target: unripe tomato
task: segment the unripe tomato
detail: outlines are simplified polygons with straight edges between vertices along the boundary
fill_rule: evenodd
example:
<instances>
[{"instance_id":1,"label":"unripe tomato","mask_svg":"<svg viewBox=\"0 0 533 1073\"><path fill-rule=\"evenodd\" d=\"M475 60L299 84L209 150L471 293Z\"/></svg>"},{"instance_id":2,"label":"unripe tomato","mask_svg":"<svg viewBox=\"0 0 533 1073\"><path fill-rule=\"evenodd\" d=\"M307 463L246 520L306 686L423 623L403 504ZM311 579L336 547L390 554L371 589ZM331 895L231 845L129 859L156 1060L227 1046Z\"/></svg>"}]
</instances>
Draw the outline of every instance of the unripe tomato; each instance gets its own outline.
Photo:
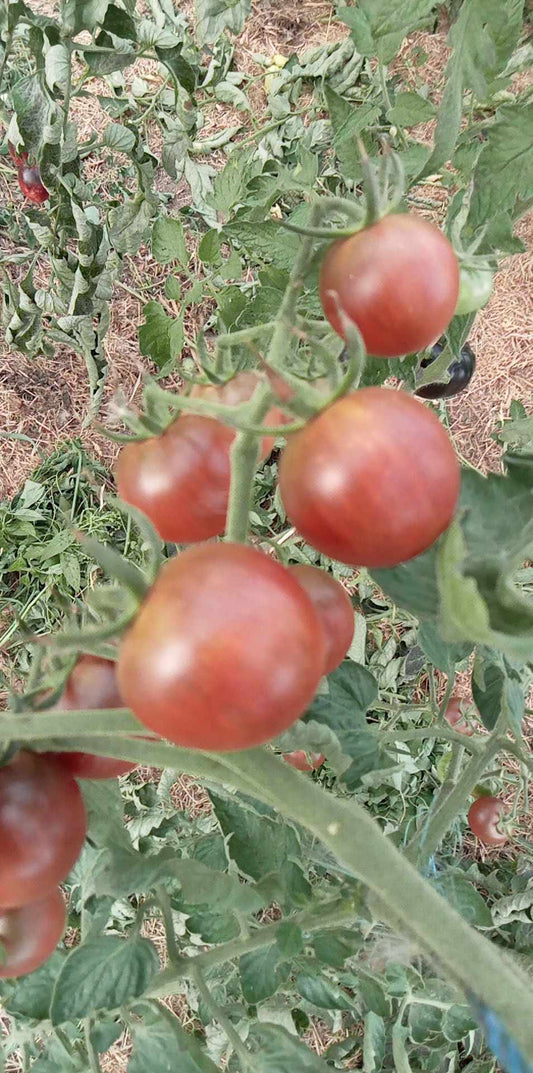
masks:
<instances>
[{"instance_id":1,"label":"unripe tomato","mask_svg":"<svg viewBox=\"0 0 533 1073\"><path fill-rule=\"evenodd\" d=\"M230 488L230 450L236 434L235 430L211 418L183 413L161 436L151 438L141 443L131 443L121 451L116 472L118 492L121 498L146 514L163 540L178 543L191 543L205 540L224 533ZM254 374L243 373L221 388L199 388L204 397L214 397L225 404L234 405L250 398L258 382ZM261 457L265 458L271 452L274 441L266 437L262 442ZM279 424L279 410L274 410L266 417L266 423Z\"/></svg>"},{"instance_id":2,"label":"unripe tomato","mask_svg":"<svg viewBox=\"0 0 533 1073\"><path fill-rule=\"evenodd\" d=\"M100 657L84 654L78 660L67 681L64 693L56 706L56 710L112 709L126 707L119 691L115 662ZM45 755L53 755L62 768L75 778L94 779L104 779L116 777L127 773L135 767L135 763L82 752L59 752Z\"/></svg>"},{"instance_id":3,"label":"unripe tomato","mask_svg":"<svg viewBox=\"0 0 533 1073\"><path fill-rule=\"evenodd\" d=\"M458 696L452 696L444 714L444 717L450 726L457 732L467 736L472 736L473 732L472 728L466 723L465 718L461 710L461 698Z\"/></svg>"},{"instance_id":4,"label":"unripe tomato","mask_svg":"<svg viewBox=\"0 0 533 1073\"><path fill-rule=\"evenodd\" d=\"M460 269L460 278L459 293L455 311L455 315L465 315L478 310L486 305L492 294L494 284L493 273L489 268L472 268L462 265Z\"/></svg>"},{"instance_id":5,"label":"unripe tomato","mask_svg":"<svg viewBox=\"0 0 533 1073\"><path fill-rule=\"evenodd\" d=\"M317 769L321 766L325 759L324 754L314 753L308 753L302 750L284 754L284 760L298 770L305 772L309 772Z\"/></svg>"},{"instance_id":6,"label":"unripe tomato","mask_svg":"<svg viewBox=\"0 0 533 1073\"><path fill-rule=\"evenodd\" d=\"M42 898L51 892L68 874L78 857L85 839L86 821L83 800L77 784L53 758L23 751L8 764L0 769L0 908L19 907Z\"/></svg>"},{"instance_id":7,"label":"unripe tomato","mask_svg":"<svg viewBox=\"0 0 533 1073\"><path fill-rule=\"evenodd\" d=\"M164 566L121 646L118 671L120 689L125 701L145 726L181 746L213 751L229 751L253 747L268 741L292 724L309 707L324 669L324 635L311 602L295 578L279 563L250 546L222 543L191 548Z\"/></svg>"},{"instance_id":8,"label":"unripe tomato","mask_svg":"<svg viewBox=\"0 0 533 1073\"><path fill-rule=\"evenodd\" d=\"M370 387L359 390L339 400L312 420L303 430L289 437L280 463L279 486L286 512L291 522L311 545L330 557L354 566L391 567L410 559L427 549L450 524L459 494L460 470L452 445L437 416L411 395L379 387Z\"/></svg>"},{"instance_id":9,"label":"unripe tomato","mask_svg":"<svg viewBox=\"0 0 533 1073\"><path fill-rule=\"evenodd\" d=\"M415 393L420 397L431 400L452 397L460 393L468 387L475 371L476 363L475 353L467 342L461 350L459 359L453 360L448 367L449 380L447 384L437 382L424 385L418 388ZM436 361L443 349L443 343L437 343L432 348L430 355L421 361L422 368L426 368Z\"/></svg>"},{"instance_id":10,"label":"unripe tomato","mask_svg":"<svg viewBox=\"0 0 533 1073\"><path fill-rule=\"evenodd\" d=\"M33 972L50 957L61 939L65 929L66 917L65 905L60 890L56 889L42 899L20 907L0 911L0 978L14 978ZM2 945L4 950L2 959Z\"/></svg>"},{"instance_id":11,"label":"unripe tomato","mask_svg":"<svg viewBox=\"0 0 533 1073\"><path fill-rule=\"evenodd\" d=\"M480 796L470 807L468 814L468 823L473 833L485 844L493 846L503 846L508 840L508 834L499 828L504 812L503 802L498 798L490 796Z\"/></svg>"},{"instance_id":12,"label":"unripe tomato","mask_svg":"<svg viewBox=\"0 0 533 1073\"><path fill-rule=\"evenodd\" d=\"M459 291L459 265L453 248L447 237L434 225L415 215L392 214L348 238L338 240L329 247L323 260L320 273L320 293L323 310L335 331L345 337L339 309L358 327L368 352L374 356L392 358L415 352L432 344L443 332L454 315Z\"/></svg>"},{"instance_id":13,"label":"unripe tomato","mask_svg":"<svg viewBox=\"0 0 533 1073\"><path fill-rule=\"evenodd\" d=\"M18 169L18 178L20 189L26 198L36 204L42 204L50 197L49 193L42 183L40 176L39 168L35 166L30 166L26 163L21 163Z\"/></svg>"},{"instance_id":14,"label":"unripe tomato","mask_svg":"<svg viewBox=\"0 0 533 1073\"><path fill-rule=\"evenodd\" d=\"M314 607L324 633L325 645L325 661L323 671L325 675L331 673L342 661L347 653L353 638L354 628L354 612L349 596L344 587L328 573L311 565L299 564L289 568L306 592Z\"/></svg>"}]
</instances>

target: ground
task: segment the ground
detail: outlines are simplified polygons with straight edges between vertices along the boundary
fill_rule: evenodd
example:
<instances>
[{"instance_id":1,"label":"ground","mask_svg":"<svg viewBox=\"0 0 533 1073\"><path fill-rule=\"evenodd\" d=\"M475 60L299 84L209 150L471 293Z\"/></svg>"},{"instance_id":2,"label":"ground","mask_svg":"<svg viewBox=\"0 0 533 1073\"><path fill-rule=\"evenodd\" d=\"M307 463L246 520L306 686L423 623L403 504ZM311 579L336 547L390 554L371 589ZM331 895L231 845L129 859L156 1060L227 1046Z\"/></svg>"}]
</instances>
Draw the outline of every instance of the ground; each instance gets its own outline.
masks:
<instances>
[{"instance_id":1,"label":"ground","mask_svg":"<svg viewBox=\"0 0 533 1073\"><path fill-rule=\"evenodd\" d=\"M477 372L470 390L449 404L450 430L460 457L483 470L498 468L499 450L491 436L497 422L508 413L512 400L519 399L529 406L533 392L533 333L530 314L532 256L526 253L502 263L490 303L478 316L470 340L477 357ZM0 408L3 432L17 436L3 441L0 456L0 499L12 496L38 463L40 453L48 453L60 440L78 437L101 459L111 465L118 449L94 427L83 428L88 403L86 374L83 359L63 348L54 358L30 361L7 348L0 338ZM102 413L104 421L118 393L131 403L139 397L143 374L150 364L139 353L137 336L143 302L160 296L167 271L154 264L147 247L135 258L127 258L122 283L116 285L112 306L112 324L105 343L109 370ZM292 6L270 0L258 0L238 45L236 63L238 69L259 73L253 54L297 51L345 36L346 29L333 21L333 6L321 0L296 0ZM445 25L433 35L416 33L405 45L394 67L410 85L409 51L422 45L427 53L427 78L436 86L441 81L447 52ZM83 100L76 102L76 119L87 134L106 120L96 102ZM119 1073L127 1067L128 1043L124 1038L101 1063L105 1073ZM202 808L202 791L183 778L179 785L181 807ZM164 189L173 194L175 206L185 203L188 190L163 176ZM309 1043L320 1053L328 1037L324 1026L316 1022L309 1037ZM5 172L0 172L0 206L12 205L13 189ZM234 121L231 110L220 104L209 119L213 126ZM533 219L521 221L517 233L531 249ZM259 116L264 101L260 82L251 97ZM178 997L173 1003L187 1021L190 1017L186 1003ZM87 161L87 170L94 177L99 166L97 159ZM0 234L0 249L13 250ZM154 69L145 63L142 73L150 77ZM436 192L426 186L421 193L434 196ZM42 3L33 6L47 10L54 6ZM106 177L102 174L101 187L104 192Z\"/></svg>"}]
</instances>

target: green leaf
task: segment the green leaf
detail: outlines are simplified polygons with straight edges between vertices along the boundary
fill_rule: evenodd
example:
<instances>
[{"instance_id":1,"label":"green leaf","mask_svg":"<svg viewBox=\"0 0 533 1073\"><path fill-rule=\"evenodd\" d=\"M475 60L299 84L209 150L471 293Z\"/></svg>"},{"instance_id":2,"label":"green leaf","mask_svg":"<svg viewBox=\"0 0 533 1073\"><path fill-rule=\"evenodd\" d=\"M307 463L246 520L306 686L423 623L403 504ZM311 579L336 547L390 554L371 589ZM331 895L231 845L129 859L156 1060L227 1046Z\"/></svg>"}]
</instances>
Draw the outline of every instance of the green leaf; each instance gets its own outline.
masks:
<instances>
[{"instance_id":1,"label":"green leaf","mask_svg":"<svg viewBox=\"0 0 533 1073\"><path fill-rule=\"evenodd\" d=\"M12 88L12 101L20 134L25 145L28 150L37 150L41 144L44 131L50 121L52 106L48 97L43 88L40 72L21 79Z\"/></svg>"},{"instance_id":2,"label":"green leaf","mask_svg":"<svg viewBox=\"0 0 533 1073\"><path fill-rule=\"evenodd\" d=\"M338 14L339 19L350 27L357 48L361 55L372 56L377 54L382 63L387 63L394 59L403 40L407 34L421 25L434 6L433 0L403 0L401 5L391 4L389 0L359 0L357 6L340 8Z\"/></svg>"},{"instance_id":3,"label":"green leaf","mask_svg":"<svg viewBox=\"0 0 533 1073\"><path fill-rule=\"evenodd\" d=\"M194 69L182 55L183 44L179 44L169 48L155 46L155 50L160 62L164 64L170 72L177 84L181 85L191 97L195 93L196 85L196 75Z\"/></svg>"},{"instance_id":4,"label":"green leaf","mask_svg":"<svg viewBox=\"0 0 533 1073\"><path fill-rule=\"evenodd\" d=\"M533 104L518 103L499 109L496 122L487 129L487 140L479 156L474 173L472 195L468 223L474 231L502 211L514 209L517 199L531 197L533 193L533 146L530 134L533 124Z\"/></svg>"},{"instance_id":5,"label":"green leaf","mask_svg":"<svg viewBox=\"0 0 533 1073\"><path fill-rule=\"evenodd\" d=\"M380 1016L389 1017L391 1011L389 1001L381 984L373 977L368 974L358 972L358 987L360 995L367 1008Z\"/></svg>"},{"instance_id":6,"label":"green leaf","mask_svg":"<svg viewBox=\"0 0 533 1073\"><path fill-rule=\"evenodd\" d=\"M469 880L458 872L450 871L433 880L433 884L440 894L456 909L459 914L473 926L490 928L492 924L491 912L484 900Z\"/></svg>"},{"instance_id":7,"label":"green leaf","mask_svg":"<svg viewBox=\"0 0 533 1073\"><path fill-rule=\"evenodd\" d=\"M104 131L103 138L103 143L110 148L126 153L130 153L133 149L136 143L136 138L134 132L121 124L109 123Z\"/></svg>"},{"instance_id":8,"label":"green leaf","mask_svg":"<svg viewBox=\"0 0 533 1073\"><path fill-rule=\"evenodd\" d=\"M13 1015L31 1020L40 1021L48 1019L54 986L63 965L66 956L63 951L57 950L52 955L40 968L28 975L16 981L13 989L7 998L3 1000L3 1004L8 1013Z\"/></svg>"},{"instance_id":9,"label":"green leaf","mask_svg":"<svg viewBox=\"0 0 533 1073\"><path fill-rule=\"evenodd\" d=\"M255 1070L259 1073L314 1073L328 1073L331 1068L308 1047L299 1041L297 1036L292 1035L283 1027L276 1025L254 1023L251 1028L249 1040L254 1050L253 1061Z\"/></svg>"},{"instance_id":10,"label":"green leaf","mask_svg":"<svg viewBox=\"0 0 533 1073\"><path fill-rule=\"evenodd\" d=\"M521 736L525 707L524 691L519 675L499 652L480 646L477 650L472 675L472 695L484 725L489 730L493 729L499 716L502 712L506 713L515 734Z\"/></svg>"},{"instance_id":11,"label":"green leaf","mask_svg":"<svg viewBox=\"0 0 533 1073\"><path fill-rule=\"evenodd\" d=\"M165 217L158 217L153 226L152 235L152 252L156 261L161 264L168 264L177 260L184 268L189 264L189 255L186 248L183 225L179 218Z\"/></svg>"},{"instance_id":12,"label":"green leaf","mask_svg":"<svg viewBox=\"0 0 533 1073\"><path fill-rule=\"evenodd\" d=\"M273 945L252 953L244 955L239 959L239 969L243 994L246 1002L253 1006L270 997L288 980L290 968L288 963L282 960L282 956L278 945Z\"/></svg>"},{"instance_id":13,"label":"green leaf","mask_svg":"<svg viewBox=\"0 0 533 1073\"><path fill-rule=\"evenodd\" d=\"M242 32L246 18L251 10L251 0L195 0L196 30L196 37L199 45L212 44L218 41L226 30L238 35Z\"/></svg>"},{"instance_id":14,"label":"green leaf","mask_svg":"<svg viewBox=\"0 0 533 1073\"><path fill-rule=\"evenodd\" d=\"M134 1005L129 1023L133 1044L133 1052L128 1062L127 1073L186 1073L217 1073L218 1068L211 1060L197 1037L190 1031L186 1031L175 1016L165 1007L155 1002L142 1002Z\"/></svg>"},{"instance_id":15,"label":"green leaf","mask_svg":"<svg viewBox=\"0 0 533 1073\"><path fill-rule=\"evenodd\" d=\"M108 6L103 25L103 29L121 39L135 41L137 40L137 33L134 19L124 10L112 3Z\"/></svg>"},{"instance_id":16,"label":"green leaf","mask_svg":"<svg viewBox=\"0 0 533 1073\"><path fill-rule=\"evenodd\" d=\"M366 713L378 695L378 685L372 674L361 665L346 659L327 679L328 694L318 694L304 718L328 725L339 740L343 753L353 758L352 762L342 775L343 780L350 789L354 789L360 782L363 776L370 772L391 766L391 762L378 739L367 727Z\"/></svg>"},{"instance_id":17,"label":"green leaf","mask_svg":"<svg viewBox=\"0 0 533 1073\"><path fill-rule=\"evenodd\" d=\"M126 897L134 893L148 893L164 880L175 876L177 862L175 850L165 850L158 854L145 855L123 846L113 846L103 850L93 865L88 883L84 885L84 893L86 898L92 894L100 897L106 894L112 894L116 897Z\"/></svg>"},{"instance_id":18,"label":"green leaf","mask_svg":"<svg viewBox=\"0 0 533 1073\"><path fill-rule=\"evenodd\" d=\"M218 82L215 88L215 99L231 105L237 110L246 111L250 111L250 102L245 92L239 87L226 80Z\"/></svg>"},{"instance_id":19,"label":"green leaf","mask_svg":"<svg viewBox=\"0 0 533 1073\"><path fill-rule=\"evenodd\" d=\"M250 254L256 264L265 261L274 261L278 269L290 269L293 263L295 246L294 235L290 235L275 222L271 220L263 222L251 222L240 220L234 220L225 225L224 231L228 238L241 244Z\"/></svg>"},{"instance_id":20,"label":"green leaf","mask_svg":"<svg viewBox=\"0 0 533 1073\"><path fill-rule=\"evenodd\" d=\"M158 969L159 962L155 948L148 940L140 938L126 939L108 935L87 942L76 948L69 954L65 961L55 986L50 1015L54 1025L87 1017L100 1010L117 1008L127 1001L141 995Z\"/></svg>"},{"instance_id":21,"label":"green leaf","mask_svg":"<svg viewBox=\"0 0 533 1073\"><path fill-rule=\"evenodd\" d=\"M470 642L451 644L444 641L433 623L427 621L420 624L418 638L420 646L431 663L438 669L450 676L457 664L468 658L474 647Z\"/></svg>"},{"instance_id":22,"label":"green leaf","mask_svg":"<svg viewBox=\"0 0 533 1073\"><path fill-rule=\"evenodd\" d=\"M198 249L198 255L203 264L212 265L218 263L220 260L221 234L214 228L207 231L200 243Z\"/></svg>"},{"instance_id":23,"label":"green leaf","mask_svg":"<svg viewBox=\"0 0 533 1073\"><path fill-rule=\"evenodd\" d=\"M140 193L134 198L126 200L122 205L111 209L108 216L110 240L115 250L121 254L136 254L143 242L147 241L151 222L154 212L153 205Z\"/></svg>"},{"instance_id":24,"label":"green leaf","mask_svg":"<svg viewBox=\"0 0 533 1073\"><path fill-rule=\"evenodd\" d=\"M45 71L47 84L52 91L57 87L63 91L66 87L70 62L70 56L69 51L64 44L55 44L45 53Z\"/></svg>"},{"instance_id":25,"label":"green leaf","mask_svg":"<svg viewBox=\"0 0 533 1073\"><path fill-rule=\"evenodd\" d=\"M286 958L291 958L301 953L304 948L302 933L299 926L289 921L280 923L276 933L276 942L280 955Z\"/></svg>"},{"instance_id":26,"label":"green leaf","mask_svg":"<svg viewBox=\"0 0 533 1073\"><path fill-rule=\"evenodd\" d=\"M66 0L64 7L62 20L64 29L67 36L75 37L83 28L93 32L96 26L101 26L105 18L106 12L109 5L109 0Z\"/></svg>"},{"instance_id":27,"label":"green leaf","mask_svg":"<svg viewBox=\"0 0 533 1073\"><path fill-rule=\"evenodd\" d=\"M297 976L295 981L296 987L301 996L318 1008L332 1010L352 1010L354 1006L353 1000L348 995L338 984L318 973L312 973L300 972Z\"/></svg>"},{"instance_id":28,"label":"green leaf","mask_svg":"<svg viewBox=\"0 0 533 1073\"><path fill-rule=\"evenodd\" d=\"M441 1025L442 1031L446 1038L452 1042L458 1042L464 1039L469 1033L477 1030L479 1026L468 1007L459 1005L453 1005L446 1011Z\"/></svg>"},{"instance_id":29,"label":"green leaf","mask_svg":"<svg viewBox=\"0 0 533 1073\"><path fill-rule=\"evenodd\" d=\"M139 342L141 353L150 357L159 368L163 368L170 363L175 363L183 348L184 336L183 320L170 317L158 302L149 302L143 309L145 323L139 328Z\"/></svg>"},{"instance_id":30,"label":"green leaf","mask_svg":"<svg viewBox=\"0 0 533 1073\"><path fill-rule=\"evenodd\" d=\"M312 940L312 946L318 959L333 968L342 968L346 960L359 950L362 942L360 934L354 929L329 929L322 932L315 933Z\"/></svg>"},{"instance_id":31,"label":"green leaf","mask_svg":"<svg viewBox=\"0 0 533 1073\"><path fill-rule=\"evenodd\" d=\"M433 118L436 110L432 102L413 91L405 91L397 94L393 106L388 112L388 118L390 122L401 127L410 127Z\"/></svg>"},{"instance_id":32,"label":"green leaf","mask_svg":"<svg viewBox=\"0 0 533 1073\"><path fill-rule=\"evenodd\" d=\"M335 152L345 177L360 181L362 174L361 156L358 145L358 136L376 121L380 113L380 106L370 103L363 103L354 109L353 102L345 100L326 83L325 88L325 97L333 128Z\"/></svg>"},{"instance_id":33,"label":"green leaf","mask_svg":"<svg viewBox=\"0 0 533 1073\"><path fill-rule=\"evenodd\" d=\"M363 1069L364 1073L378 1073L382 1069L385 1056L385 1043L386 1039L385 1024L382 1018L370 1010L365 1016L364 1025L363 1060Z\"/></svg>"}]
</instances>

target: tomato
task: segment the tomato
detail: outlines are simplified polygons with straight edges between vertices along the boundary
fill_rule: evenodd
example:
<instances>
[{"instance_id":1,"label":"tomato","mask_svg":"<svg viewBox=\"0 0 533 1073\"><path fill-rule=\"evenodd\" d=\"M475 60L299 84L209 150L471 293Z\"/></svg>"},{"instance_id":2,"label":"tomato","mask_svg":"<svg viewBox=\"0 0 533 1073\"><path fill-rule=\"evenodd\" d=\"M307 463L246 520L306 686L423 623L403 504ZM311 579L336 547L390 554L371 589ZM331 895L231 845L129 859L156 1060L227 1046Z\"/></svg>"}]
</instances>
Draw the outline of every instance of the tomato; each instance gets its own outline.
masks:
<instances>
[{"instance_id":1,"label":"tomato","mask_svg":"<svg viewBox=\"0 0 533 1073\"><path fill-rule=\"evenodd\" d=\"M41 204L47 200L50 196L48 191L44 186L41 180L39 168L35 166L30 166L26 163L21 163L18 168L18 179L20 188L25 197L29 200L37 204Z\"/></svg>"},{"instance_id":2,"label":"tomato","mask_svg":"<svg viewBox=\"0 0 533 1073\"><path fill-rule=\"evenodd\" d=\"M284 754L284 760L298 770L305 772L309 772L317 769L321 766L325 759L324 754L314 753L308 753L302 750Z\"/></svg>"},{"instance_id":3,"label":"tomato","mask_svg":"<svg viewBox=\"0 0 533 1073\"><path fill-rule=\"evenodd\" d=\"M320 273L320 296L325 315L338 335L346 338L338 308L359 328L368 352L374 356L392 358L415 352L432 344L443 332L454 315L459 291L459 265L452 246L447 237L434 225L414 215L392 214L348 238L338 240L329 247L323 260Z\"/></svg>"},{"instance_id":4,"label":"tomato","mask_svg":"<svg viewBox=\"0 0 533 1073\"><path fill-rule=\"evenodd\" d=\"M236 432L215 419L183 413L161 436L125 446L120 455L116 472L118 492L121 498L146 514L163 540L178 543L188 543L202 541L223 533L225 528L230 486L230 451ZM222 388L203 387L198 389L207 398L213 397L231 406L250 398L258 381L255 374L242 373ZM271 452L274 441L266 437L262 442L261 457L265 458ZM266 417L266 423L279 424L279 410L274 410Z\"/></svg>"},{"instance_id":5,"label":"tomato","mask_svg":"<svg viewBox=\"0 0 533 1073\"><path fill-rule=\"evenodd\" d=\"M44 898L20 907L0 911L0 978L9 977L18 977L34 971L50 957L62 937L66 922L66 913L63 898L59 889L55 889Z\"/></svg>"},{"instance_id":6,"label":"tomato","mask_svg":"<svg viewBox=\"0 0 533 1073\"><path fill-rule=\"evenodd\" d=\"M461 698L458 696L452 696L446 709L444 716L449 725L458 732L467 736L472 736L473 732L472 728L466 723L464 715L461 709Z\"/></svg>"},{"instance_id":7,"label":"tomato","mask_svg":"<svg viewBox=\"0 0 533 1073\"><path fill-rule=\"evenodd\" d=\"M370 387L359 390L339 400L308 423L304 429L289 437L280 463L279 488L287 514L292 523L312 546L334 559L356 566L391 567L414 557L430 547L451 522L459 493L460 469L450 440L435 414L410 395L379 387Z\"/></svg>"},{"instance_id":8,"label":"tomato","mask_svg":"<svg viewBox=\"0 0 533 1073\"><path fill-rule=\"evenodd\" d=\"M7 765L0 769L0 845L2 849L0 860L0 908L9 908L22 906L45 896L66 877L77 859L85 839L86 821L83 800L77 784L61 767L53 757L22 751Z\"/></svg>"},{"instance_id":9,"label":"tomato","mask_svg":"<svg viewBox=\"0 0 533 1073\"><path fill-rule=\"evenodd\" d=\"M495 846L504 845L508 840L508 834L499 828L500 822L504 813L503 803L500 799L490 796L480 796L470 807L468 814L468 823L473 833L485 844Z\"/></svg>"},{"instance_id":10,"label":"tomato","mask_svg":"<svg viewBox=\"0 0 533 1073\"><path fill-rule=\"evenodd\" d=\"M424 385L416 390L416 395L428 399L436 399L453 397L467 388L473 376L476 365L475 353L467 342L461 350L459 359L454 359L448 367L449 383L432 383ZM433 347L429 356L421 360L421 367L426 368L436 361L443 349L443 343L437 343Z\"/></svg>"},{"instance_id":11,"label":"tomato","mask_svg":"<svg viewBox=\"0 0 533 1073\"><path fill-rule=\"evenodd\" d=\"M322 629L310 600L294 576L276 561L251 546L223 543L191 548L164 566L121 647L118 672L121 694L143 724L182 747L219 751L243 749L263 744L288 727L306 710L316 691L324 667L324 642Z\"/></svg>"},{"instance_id":12,"label":"tomato","mask_svg":"<svg viewBox=\"0 0 533 1073\"><path fill-rule=\"evenodd\" d=\"M116 670L116 665L113 661L90 655L81 655L67 681L64 693L56 706L57 710L107 709L126 707L119 691ZM88 753L78 752L62 752L48 755L54 755L59 763L72 777L90 779L103 779L117 777L132 771L136 764L128 761L103 757Z\"/></svg>"},{"instance_id":13,"label":"tomato","mask_svg":"<svg viewBox=\"0 0 533 1073\"><path fill-rule=\"evenodd\" d=\"M301 564L290 567L291 571L305 590L313 605L324 632L325 646L325 661L323 672L326 676L341 663L347 653L353 638L354 628L354 614L352 605L348 594L341 584L326 572L310 565Z\"/></svg>"},{"instance_id":14,"label":"tomato","mask_svg":"<svg viewBox=\"0 0 533 1073\"><path fill-rule=\"evenodd\" d=\"M478 310L486 305L492 294L494 284L492 271L487 268L471 268L463 265L460 269L459 293L454 315L465 315Z\"/></svg>"}]
</instances>

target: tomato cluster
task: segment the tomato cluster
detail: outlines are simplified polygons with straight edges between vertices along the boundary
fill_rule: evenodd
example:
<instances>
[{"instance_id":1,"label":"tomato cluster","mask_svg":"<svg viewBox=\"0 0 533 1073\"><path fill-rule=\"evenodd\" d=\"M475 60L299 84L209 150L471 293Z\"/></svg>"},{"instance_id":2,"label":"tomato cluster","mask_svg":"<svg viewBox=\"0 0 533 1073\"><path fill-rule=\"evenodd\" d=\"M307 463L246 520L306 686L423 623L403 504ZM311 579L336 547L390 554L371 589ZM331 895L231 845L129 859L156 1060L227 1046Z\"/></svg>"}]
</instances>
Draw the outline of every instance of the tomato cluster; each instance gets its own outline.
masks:
<instances>
[{"instance_id":1,"label":"tomato cluster","mask_svg":"<svg viewBox=\"0 0 533 1073\"><path fill-rule=\"evenodd\" d=\"M18 155L13 145L9 142L9 150L11 157L17 167L19 187L26 198L36 204L43 204L50 196L48 191L43 184L41 178L39 168L35 165L30 165L28 153L24 152Z\"/></svg>"}]
</instances>

